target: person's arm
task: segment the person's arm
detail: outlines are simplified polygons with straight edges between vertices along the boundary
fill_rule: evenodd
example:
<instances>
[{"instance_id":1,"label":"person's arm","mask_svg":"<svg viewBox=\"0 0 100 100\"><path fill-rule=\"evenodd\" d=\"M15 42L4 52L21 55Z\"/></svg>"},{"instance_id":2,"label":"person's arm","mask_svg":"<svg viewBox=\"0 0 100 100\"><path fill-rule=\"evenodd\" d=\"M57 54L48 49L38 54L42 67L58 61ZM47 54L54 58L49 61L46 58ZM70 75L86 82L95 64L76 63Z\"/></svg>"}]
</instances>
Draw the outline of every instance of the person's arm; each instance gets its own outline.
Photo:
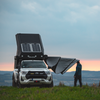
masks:
<instances>
[{"instance_id":1,"label":"person's arm","mask_svg":"<svg viewBox=\"0 0 100 100\"><path fill-rule=\"evenodd\" d=\"M76 76L76 72L75 71L74 78Z\"/></svg>"}]
</instances>

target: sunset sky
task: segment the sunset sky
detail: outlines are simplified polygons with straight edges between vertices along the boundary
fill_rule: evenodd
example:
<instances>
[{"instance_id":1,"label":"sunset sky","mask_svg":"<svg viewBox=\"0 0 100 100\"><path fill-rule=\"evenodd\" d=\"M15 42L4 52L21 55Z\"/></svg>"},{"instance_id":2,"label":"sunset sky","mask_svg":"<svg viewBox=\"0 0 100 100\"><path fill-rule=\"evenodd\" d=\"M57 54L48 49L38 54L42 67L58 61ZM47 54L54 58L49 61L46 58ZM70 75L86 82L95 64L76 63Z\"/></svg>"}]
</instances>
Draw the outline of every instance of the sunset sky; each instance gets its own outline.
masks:
<instances>
[{"instance_id":1,"label":"sunset sky","mask_svg":"<svg viewBox=\"0 0 100 100\"><path fill-rule=\"evenodd\" d=\"M79 59L82 65L82 69L85 70L96 71L100 71L100 0L0 0L0 70L11 71L14 69L14 57L16 54L17 48L15 36L18 33L39 33L41 36L43 42L44 50L45 54L53 56L59 56L69 58L74 58ZM68 71L75 71L76 67L76 65L75 65Z\"/></svg>"}]
</instances>

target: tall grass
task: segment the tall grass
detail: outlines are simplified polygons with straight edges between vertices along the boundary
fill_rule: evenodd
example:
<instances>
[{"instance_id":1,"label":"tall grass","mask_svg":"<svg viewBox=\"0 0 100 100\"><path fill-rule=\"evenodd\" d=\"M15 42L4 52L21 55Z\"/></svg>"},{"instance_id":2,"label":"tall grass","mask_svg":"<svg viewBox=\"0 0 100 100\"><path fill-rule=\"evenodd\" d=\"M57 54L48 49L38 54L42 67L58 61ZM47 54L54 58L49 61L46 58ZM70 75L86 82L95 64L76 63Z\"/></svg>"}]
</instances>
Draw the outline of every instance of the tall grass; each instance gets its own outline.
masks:
<instances>
[{"instance_id":1,"label":"tall grass","mask_svg":"<svg viewBox=\"0 0 100 100\"><path fill-rule=\"evenodd\" d=\"M60 87L65 86L64 82L62 82L60 81L58 86Z\"/></svg>"},{"instance_id":2,"label":"tall grass","mask_svg":"<svg viewBox=\"0 0 100 100\"><path fill-rule=\"evenodd\" d=\"M23 88L7 87L2 87L1 85L0 90L0 100L100 100L100 87L92 87L92 86L90 87L85 85L80 88L79 86L75 87L71 87L62 85L60 83L60 86L56 86L51 88L41 88L37 87Z\"/></svg>"}]
</instances>

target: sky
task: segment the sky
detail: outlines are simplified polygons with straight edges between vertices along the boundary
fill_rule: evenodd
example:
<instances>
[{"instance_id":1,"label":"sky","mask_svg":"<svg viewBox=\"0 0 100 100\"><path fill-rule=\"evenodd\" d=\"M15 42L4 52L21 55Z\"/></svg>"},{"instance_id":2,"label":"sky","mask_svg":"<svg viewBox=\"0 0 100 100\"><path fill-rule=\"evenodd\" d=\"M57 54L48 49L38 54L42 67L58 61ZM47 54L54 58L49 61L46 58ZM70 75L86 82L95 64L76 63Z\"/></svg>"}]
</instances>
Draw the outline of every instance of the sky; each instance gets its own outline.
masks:
<instances>
[{"instance_id":1,"label":"sky","mask_svg":"<svg viewBox=\"0 0 100 100\"><path fill-rule=\"evenodd\" d=\"M75 58L80 60L81 61L83 70L89 70L100 71L100 0L0 0L0 70L11 70L11 72L14 68L14 57L16 54L17 48L15 36L18 33L39 33L41 36L44 48L45 55L46 54L52 56L59 56L69 58ZM71 71L75 70L75 67L73 67L69 70Z\"/></svg>"}]
</instances>

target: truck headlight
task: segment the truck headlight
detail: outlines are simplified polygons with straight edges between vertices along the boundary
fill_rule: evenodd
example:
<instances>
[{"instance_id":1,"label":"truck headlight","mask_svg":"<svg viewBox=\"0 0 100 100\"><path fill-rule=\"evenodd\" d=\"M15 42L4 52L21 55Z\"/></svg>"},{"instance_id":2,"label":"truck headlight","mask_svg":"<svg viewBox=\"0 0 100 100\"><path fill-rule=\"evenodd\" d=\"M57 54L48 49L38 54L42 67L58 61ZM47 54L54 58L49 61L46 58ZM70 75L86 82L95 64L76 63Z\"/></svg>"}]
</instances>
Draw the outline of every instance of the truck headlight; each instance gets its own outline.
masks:
<instances>
[{"instance_id":1,"label":"truck headlight","mask_svg":"<svg viewBox=\"0 0 100 100\"><path fill-rule=\"evenodd\" d=\"M27 71L21 71L22 75L23 73L24 75L28 73Z\"/></svg>"},{"instance_id":2,"label":"truck headlight","mask_svg":"<svg viewBox=\"0 0 100 100\"><path fill-rule=\"evenodd\" d=\"M50 74L50 71L48 71L44 72L48 75Z\"/></svg>"}]
</instances>

